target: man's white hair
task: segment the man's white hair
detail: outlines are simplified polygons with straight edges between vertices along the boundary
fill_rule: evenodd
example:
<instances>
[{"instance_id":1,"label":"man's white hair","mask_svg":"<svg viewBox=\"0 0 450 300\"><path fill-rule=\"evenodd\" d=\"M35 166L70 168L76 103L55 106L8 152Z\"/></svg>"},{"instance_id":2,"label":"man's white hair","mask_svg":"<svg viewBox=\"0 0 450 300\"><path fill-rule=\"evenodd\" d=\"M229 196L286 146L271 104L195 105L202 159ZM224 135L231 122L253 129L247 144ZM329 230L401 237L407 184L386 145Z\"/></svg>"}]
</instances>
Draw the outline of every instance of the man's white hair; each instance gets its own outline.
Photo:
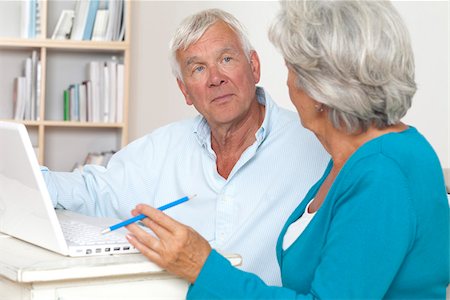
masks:
<instances>
[{"instance_id":1,"label":"man's white hair","mask_svg":"<svg viewBox=\"0 0 450 300\"><path fill-rule=\"evenodd\" d=\"M189 46L198 41L209 27L220 21L226 23L237 35L240 41L245 54L248 60L250 59L250 52L254 49L249 40L242 25L240 23L234 16L229 13L219 9L207 9L199 12L184 19L176 31L170 43L170 61L173 74L178 79L183 81L179 63L177 59L177 50L186 50Z\"/></svg>"}]
</instances>

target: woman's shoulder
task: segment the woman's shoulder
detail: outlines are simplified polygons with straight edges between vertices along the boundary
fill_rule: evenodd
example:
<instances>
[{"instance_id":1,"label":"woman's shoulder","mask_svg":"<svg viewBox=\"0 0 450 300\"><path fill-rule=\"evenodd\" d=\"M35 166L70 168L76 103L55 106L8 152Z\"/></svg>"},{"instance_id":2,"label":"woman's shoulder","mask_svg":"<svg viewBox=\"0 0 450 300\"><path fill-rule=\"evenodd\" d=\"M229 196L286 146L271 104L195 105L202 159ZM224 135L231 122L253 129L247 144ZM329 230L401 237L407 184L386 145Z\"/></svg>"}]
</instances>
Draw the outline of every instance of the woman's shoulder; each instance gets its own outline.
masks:
<instances>
[{"instance_id":1,"label":"woman's shoulder","mask_svg":"<svg viewBox=\"0 0 450 300\"><path fill-rule=\"evenodd\" d=\"M357 164L372 165L379 168L385 168L389 165L395 166L396 165L402 169L409 167L417 168L417 164L421 161L427 164L432 163L438 163L438 158L433 148L425 138L415 127L410 127L402 132L393 132L385 134L370 141L361 146L350 158L348 161L349 164Z\"/></svg>"},{"instance_id":2,"label":"woman's shoulder","mask_svg":"<svg viewBox=\"0 0 450 300\"><path fill-rule=\"evenodd\" d=\"M431 188L439 188L442 180L442 169L438 158L432 147L422 135L414 128L412 127L402 132L386 134L371 141L360 147L349 159L341 171L345 182L352 184L359 178L364 182L369 179L371 183L376 182L381 185L389 183L395 183L407 186L412 190L420 189L427 190Z\"/></svg>"}]
</instances>

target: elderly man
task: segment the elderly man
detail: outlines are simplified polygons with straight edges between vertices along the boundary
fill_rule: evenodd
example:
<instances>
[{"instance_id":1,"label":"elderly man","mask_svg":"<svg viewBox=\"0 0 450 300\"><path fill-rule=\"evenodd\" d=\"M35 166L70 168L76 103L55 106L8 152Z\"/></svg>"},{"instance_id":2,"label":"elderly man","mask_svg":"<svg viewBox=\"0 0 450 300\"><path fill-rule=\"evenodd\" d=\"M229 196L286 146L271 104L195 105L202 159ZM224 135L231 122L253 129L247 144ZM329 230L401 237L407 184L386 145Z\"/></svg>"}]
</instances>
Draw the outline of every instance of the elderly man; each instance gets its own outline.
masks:
<instances>
[{"instance_id":1,"label":"elderly man","mask_svg":"<svg viewBox=\"0 0 450 300\"><path fill-rule=\"evenodd\" d=\"M232 15L220 10L214 9L200 12L187 18L179 27L172 41L172 66L180 89L189 105L194 105L200 115L192 119L169 124L132 143L113 156L106 168L95 166L85 166L83 172L59 173L43 170L44 175L55 206L92 215L128 218L132 209L139 203L144 203L157 207L186 195L198 194L194 200L165 211L173 218L194 228L217 249L223 252L238 253L243 257L242 269L256 273L269 284L279 285L281 281L276 259L275 246L277 237L287 217L325 168L328 157L313 136L300 126L296 114L278 107L264 90L256 86L260 78L260 62L257 54L244 34L238 21Z\"/></svg>"}]
</instances>

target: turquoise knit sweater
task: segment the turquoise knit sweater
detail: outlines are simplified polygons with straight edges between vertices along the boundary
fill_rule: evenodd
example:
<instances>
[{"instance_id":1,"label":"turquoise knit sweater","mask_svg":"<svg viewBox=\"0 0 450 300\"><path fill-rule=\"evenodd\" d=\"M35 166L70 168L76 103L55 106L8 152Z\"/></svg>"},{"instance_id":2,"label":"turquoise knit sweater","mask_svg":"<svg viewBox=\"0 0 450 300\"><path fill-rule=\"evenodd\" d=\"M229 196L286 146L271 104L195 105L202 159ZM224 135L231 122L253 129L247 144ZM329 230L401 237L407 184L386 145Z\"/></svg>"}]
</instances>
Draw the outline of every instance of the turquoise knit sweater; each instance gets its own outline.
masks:
<instances>
[{"instance_id":1,"label":"turquoise knit sweater","mask_svg":"<svg viewBox=\"0 0 450 300\"><path fill-rule=\"evenodd\" d=\"M287 221L280 235L276 249L282 276L283 287L268 287L258 276L233 268L226 259L213 250L208 258L197 279L188 292L187 299L209 299L213 298L232 299L270 298L277 299L327 299L332 298L351 299L416 299L445 298L445 290L449 280L449 209L441 167L433 149L421 134L411 127L400 133L389 133L368 142L359 148L348 160L338 175L321 207L299 238L284 252L281 247L284 235L289 225L301 216L307 204L315 195L332 166L332 161L321 179L312 188Z\"/></svg>"}]
</instances>

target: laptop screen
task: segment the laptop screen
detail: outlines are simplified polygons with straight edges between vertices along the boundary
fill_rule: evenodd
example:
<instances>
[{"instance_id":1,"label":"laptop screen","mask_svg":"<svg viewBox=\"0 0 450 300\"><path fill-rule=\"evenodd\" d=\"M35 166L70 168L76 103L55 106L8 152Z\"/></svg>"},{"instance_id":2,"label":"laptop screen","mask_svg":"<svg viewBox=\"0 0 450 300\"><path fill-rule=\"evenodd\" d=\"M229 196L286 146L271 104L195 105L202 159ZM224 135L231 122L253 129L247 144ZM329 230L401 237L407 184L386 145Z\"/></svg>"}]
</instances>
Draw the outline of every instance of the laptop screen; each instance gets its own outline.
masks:
<instances>
[{"instance_id":1,"label":"laptop screen","mask_svg":"<svg viewBox=\"0 0 450 300\"><path fill-rule=\"evenodd\" d=\"M59 253L67 254L68 250L43 178L26 129L23 124L0 122L0 232L4 233Z\"/></svg>"}]
</instances>

